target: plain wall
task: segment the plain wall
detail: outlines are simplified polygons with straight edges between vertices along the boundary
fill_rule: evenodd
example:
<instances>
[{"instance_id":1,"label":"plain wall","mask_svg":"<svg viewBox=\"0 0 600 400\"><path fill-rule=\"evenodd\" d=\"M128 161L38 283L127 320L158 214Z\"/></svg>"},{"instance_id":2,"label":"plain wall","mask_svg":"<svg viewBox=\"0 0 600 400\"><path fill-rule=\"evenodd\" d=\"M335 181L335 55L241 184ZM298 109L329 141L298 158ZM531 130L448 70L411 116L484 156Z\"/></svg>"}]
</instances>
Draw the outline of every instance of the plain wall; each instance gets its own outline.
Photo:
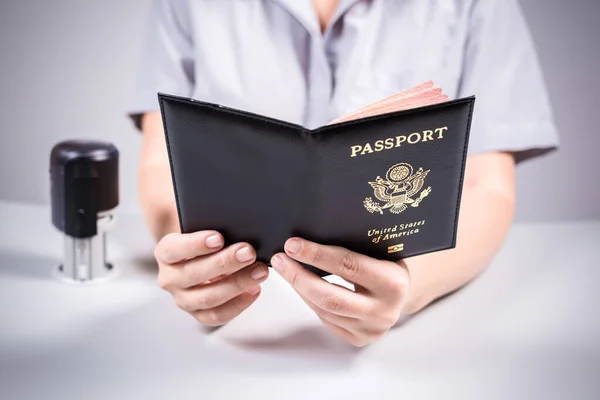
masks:
<instances>
[{"instance_id":1,"label":"plain wall","mask_svg":"<svg viewBox=\"0 0 600 400\"><path fill-rule=\"evenodd\" d=\"M100 138L113 142L121 152L121 208L137 212L136 171L141 139L124 114L131 94L150 0L17 0L0 2L0 199L39 203L48 203L49 197L48 158L52 145L67 138ZM597 121L600 87L600 30L595 22L600 12L600 2L591 0L521 0L538 48L562 140L561 151L518 167L518 201L517 220L529 221L600 218L600 134Z\"/></svg>"}]
</instances>

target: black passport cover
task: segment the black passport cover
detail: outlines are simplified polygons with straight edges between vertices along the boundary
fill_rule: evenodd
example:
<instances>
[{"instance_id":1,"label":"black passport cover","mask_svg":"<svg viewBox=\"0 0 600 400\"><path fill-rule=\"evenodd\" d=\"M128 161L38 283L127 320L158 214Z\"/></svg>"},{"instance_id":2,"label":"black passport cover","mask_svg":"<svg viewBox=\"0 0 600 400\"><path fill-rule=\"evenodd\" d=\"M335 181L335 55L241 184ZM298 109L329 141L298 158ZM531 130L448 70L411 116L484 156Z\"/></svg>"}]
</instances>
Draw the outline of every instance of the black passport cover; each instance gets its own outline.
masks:
<instances>
[{"instance_id":1,"label":"black passport cover","mask_svg":"<svg viewBox=\"0 0 600 400\"><path fill-rule=\"evenodd\" d=\"M395 112L326 126L313 130L294 124L214 104L158 93L176 197L181 233L210 229L222 232L227 245L245 240L256 248L258 260L268 264L272 255L283 250L284 242L294 235L323 244L341 246L377 259L395 260L455 247L461 195L471 122L475 98L471 97L405 111ZM310 266L304 266L322 276L327 274Z\"/></svg>"}]
</instances>

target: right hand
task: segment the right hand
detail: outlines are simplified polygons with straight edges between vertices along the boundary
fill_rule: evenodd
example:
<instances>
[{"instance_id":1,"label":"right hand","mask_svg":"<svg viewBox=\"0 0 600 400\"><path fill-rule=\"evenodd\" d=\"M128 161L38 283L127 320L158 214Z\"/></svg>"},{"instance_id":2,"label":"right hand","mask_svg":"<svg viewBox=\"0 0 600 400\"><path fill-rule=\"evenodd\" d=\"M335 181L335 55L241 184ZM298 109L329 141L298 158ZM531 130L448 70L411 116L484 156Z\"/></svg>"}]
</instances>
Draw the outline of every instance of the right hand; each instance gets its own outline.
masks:
<instances>
[{"instance_id":1,"label":"right hand","mask_svg":"<svg viewBox=\"0 0 600 400\"><path fill-rule=\"evenodd\" d=\"M219 326L225 324L245 310L258 298L261 289L259 284L268 277L268 268L264 263L256 262L256 251L247 243L239 243L223 248L224 240L221 234L215 231L201 231L189 234L172 233L162 238L156 246L154 253L159 266L158 283L160 287L171 293L177 305L207 326Z\"/></svg>"}]
</instances>

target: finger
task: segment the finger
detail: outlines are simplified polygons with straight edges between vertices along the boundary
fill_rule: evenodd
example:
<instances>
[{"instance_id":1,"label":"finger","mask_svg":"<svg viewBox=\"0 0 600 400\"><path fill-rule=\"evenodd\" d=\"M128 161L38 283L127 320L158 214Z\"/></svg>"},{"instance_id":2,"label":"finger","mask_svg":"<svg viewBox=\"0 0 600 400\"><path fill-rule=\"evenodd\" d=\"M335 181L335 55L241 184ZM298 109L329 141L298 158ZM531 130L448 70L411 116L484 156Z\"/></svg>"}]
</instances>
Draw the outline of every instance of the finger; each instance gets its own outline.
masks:
<instances>
[{"instance_id":1,"label":"finger","mask_svg":"<svg viewBox=\"0 0 600 400\"><path fill-rule=\"evenodd\" d=\"M302 296L300 296L311 310L313 310L319 317L345 329L346 330L353 333L359 329L362 323L359 319L337 315L326 311L320 308L313 303L309 300Z\"/></svg>"},{"instance_id":2,"label":"finger","mask_svg":"<svg viewBox=\"0 0 600 400\"><path fill-rule=\"evenodd\" d=\"M165 269L165 280L172 281L174 286L181 289L186 289L216 278L221 275L229 275L255 262L256 254L253 248L248 243L238 243L218 252L201 258L197 258Z\"/></svg>"},{"instance_id":3,"label":"finger","mask_svg":"<svg viewBox=\"0 0 600 400\"><path fill-rule=\"evenodd\" d=\"M382 337L393 325L397 323L399 316L389 311L385 311L385 304L377 308L381 311L372 314L363 319L340 316L326 311L320 308L309 300L301 296L303 300L318 316L331 322L349 331L358 336L363 335L374 337Z\"/></svg>"},{"instance_id":4,"label":"finger","mask_svg":"<svg viewBox=\"0 0 600 400\"><path fill-rule=\"evenodd\" d=\"M229 275L223 274L221 275L220 275L216 277L210 279L205 282L206 283L211 283L219 280L224 278L225 277Z\"/></svg>"},{"instance_id":5,"label":"finger","mask_svg":"<svg viewBox=\"0 0 600 400\"><path fill-rule=\"evenodd\" d=\"M393 278L393 271L398 266L391 262L376 260L340 247L323 245L299 238L291 238L285 242L285 252L292 258L298 261L315 267L335 275L339 276L352 283L357 284L376 294L384 295L395 290L389 286Z\"/></svg>"},{"instance_id":6,"label":"finger","mask_svg":"<svg viewBox=\"0 0 600 400\"><path fill-rule=\"evenodd\" d=\"M237 316L251 305L258 298L261 291L260 286L256 286L252 291L246 292L232 299L218 307L207 310L201 310L190 313L199 321L208 326L220 326L225 324Z\"/></svg>"},{"instance_id":7,"label":"finger","mask_svg":"<svg viewBox=\"0 0 600 400\"><path fill-rule=\"evenodd\" d=\"M335 335L349 344L356 347L362 347L368 344L364 339L337 325L329 321L319 317L326 328Z\"/></svg>"},{"instance_id":8,"label":"finger","mask_svg":"<svg viewBox=\"0 0 600 400\"><path fill-rule=\"evenodd\" d=\"M377 331L373 333L366 331L351 331L344 328L321 317L319 317L326 328L343 340L352 345L356 347L362 347L374 343L385 335L385 331Z\"/></svg>"},{"instance_id":9,"label":"finger","mask_svg":"<svg viewBox=\"0 0 600 400\"><path fill-rule=\"evenodd\" d=\"M188 234L180 234L174 233L167 235L161 239L155 248L155 257L159 263L169 264L173 264L215 252L222 248L224 241L222 235L215 231L201 231Z\"/></svg>"},{"instance_id":10,"label":"finger","mask_svg":"<svg viewBox=\"0 0 600 400\"><path fill-rule=\"evenodd\" d=\"M184 290L178 291L174 296L176 304L185 311L191 312L199 310L205 310L217 307L223 304L237 296L255 287L267 278L268 274L268 269L266 265L262 263L256 263L227 277L209 284L203 284Z\"/></svg>"},{"instance_id":11,"label":"finger","mask_svg":"<svg viewBox=\"0 0 600 400\"><path fill-rule=\"evenodd\" d=\"M365 295L328 282L307 270L298 263L285 254L279 253L272 257L271 264L276 271L303 297L309 300L321 309L336 315L355 318L365 318L373 311L374 301Z\"/></svg>"}]
</instances>

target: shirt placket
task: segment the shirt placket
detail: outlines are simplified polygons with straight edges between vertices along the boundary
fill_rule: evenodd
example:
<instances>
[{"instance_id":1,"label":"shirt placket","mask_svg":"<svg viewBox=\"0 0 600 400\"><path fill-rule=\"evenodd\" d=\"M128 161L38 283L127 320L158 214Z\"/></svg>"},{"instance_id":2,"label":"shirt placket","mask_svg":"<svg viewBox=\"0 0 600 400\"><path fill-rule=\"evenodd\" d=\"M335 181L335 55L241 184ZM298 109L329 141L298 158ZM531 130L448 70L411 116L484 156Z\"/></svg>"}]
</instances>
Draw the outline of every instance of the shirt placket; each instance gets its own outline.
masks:
<instances>
[{"instance_id":1,"label":"shirt placket","mask_svg":"<svg viewBox=\"0 0 600 400\"><path fill-rule=\"evenodd\" d=\"M310 61L311 70L309 76L309 99L307 117L307 124L311 127L316 127L327 124L336 117L332 104L333 92L335 89L335 66L337 54L335 52L333 44L332 29L349 9L361 0L340 0L338 7L330 22L329 26L322 35L319 28L316 33L312 31L311 62Z\"/></svg>"},{"instance_id":2,"label":"shirt placket","mask_svg":"<svg viewBox=\"0 0 600 400\"><path fill-rule=\"evenodd\" d=\"M310 128L315 128L327 123L331 118L330 101L333 89L332 74L325 48L325 40L319 33L318 37L313 36L311 45L309 69L308 74L308 97L306 117L306 125Z\"/></svg>"},{"instance_id":3,"label":"shirt placket","mask_svg":"<svg viewBox=\"0 0 600 400\"><path fill-rule=\"evenodd\" d=\"M284 6L291 15L296 18L307 31L310 36L310 46L307 76L307 102L305 110L304 123L307 127L313 129L328 123L335 118L331 103L334 87L333 71L330 64L330 58L335 57L329 44L331 28L351 6L360 0L341 0L337 10L333 17L328 29L322 34L313 8L309 1L287 0L273 0Z\"/></svg>"}]
</instances>

